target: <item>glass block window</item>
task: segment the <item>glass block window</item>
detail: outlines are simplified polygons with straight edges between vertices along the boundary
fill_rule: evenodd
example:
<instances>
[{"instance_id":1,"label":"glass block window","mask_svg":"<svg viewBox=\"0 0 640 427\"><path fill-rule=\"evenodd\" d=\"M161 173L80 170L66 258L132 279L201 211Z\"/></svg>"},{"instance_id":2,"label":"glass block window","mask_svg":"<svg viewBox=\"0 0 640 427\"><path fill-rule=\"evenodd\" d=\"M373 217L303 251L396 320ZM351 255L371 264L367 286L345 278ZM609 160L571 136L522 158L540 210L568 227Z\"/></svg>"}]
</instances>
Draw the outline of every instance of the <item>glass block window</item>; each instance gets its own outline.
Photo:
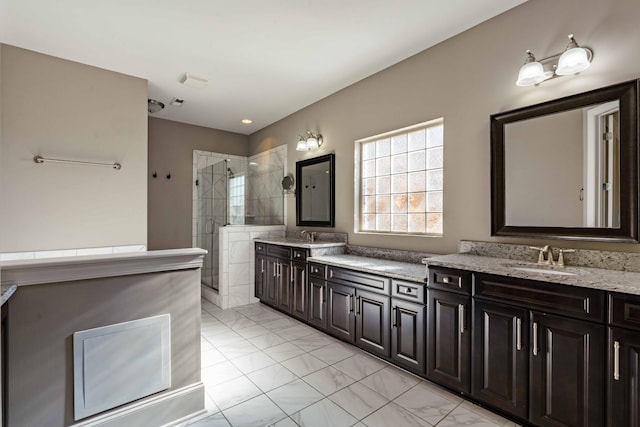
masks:
<instances>
[{"instance_id":1,"label":"glass block window","mask_svg":"<svg viewBox=\"0 0 640 427\"><path fill-rule=\"evenodd\" d=\"M357 141L355 145L356 171L356 232L369 232L399 234L415 234L441 236L443 232L443 118Z\"/></svg>"},{"instance_id":2,"label":"glass block window","mask_svg":"<svg viewBox=\"0 0 640 427\"><path fill-rule=\"evenodd\" d=\"M234 177L230 177L228 183L228 201L229 205L228 224L244 224L245 208L245 176L243 175Z\"/></svg>"}]
</instances>

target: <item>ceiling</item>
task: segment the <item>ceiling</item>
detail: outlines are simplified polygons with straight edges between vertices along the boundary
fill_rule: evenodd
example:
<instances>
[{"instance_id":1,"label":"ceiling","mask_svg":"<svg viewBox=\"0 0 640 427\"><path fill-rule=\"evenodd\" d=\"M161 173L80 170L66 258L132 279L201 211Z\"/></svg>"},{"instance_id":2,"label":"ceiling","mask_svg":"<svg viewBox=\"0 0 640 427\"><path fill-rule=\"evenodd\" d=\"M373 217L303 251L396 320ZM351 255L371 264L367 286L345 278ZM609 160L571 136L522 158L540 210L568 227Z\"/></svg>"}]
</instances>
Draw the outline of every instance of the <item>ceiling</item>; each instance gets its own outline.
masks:
<instances>
[{"instance_id":1,"label":"ceiling","mask_svg":"<svg viewBox=\"0 0 640 427\"><path fill-rule=\"evenodd\" d=\"M250 134L312 103L522 3L527 0L181 0L0 0L0 42L147 79L149 97L164 102L167 108L153 115L157 117L245 134ZM209 84L203 89L189 87L178 82L185 72L207 79ZM173 97L184 99L182 107L168 105ZM245 117L254 121L250 125L240 123Z\"/></svg>"}]
</instances>

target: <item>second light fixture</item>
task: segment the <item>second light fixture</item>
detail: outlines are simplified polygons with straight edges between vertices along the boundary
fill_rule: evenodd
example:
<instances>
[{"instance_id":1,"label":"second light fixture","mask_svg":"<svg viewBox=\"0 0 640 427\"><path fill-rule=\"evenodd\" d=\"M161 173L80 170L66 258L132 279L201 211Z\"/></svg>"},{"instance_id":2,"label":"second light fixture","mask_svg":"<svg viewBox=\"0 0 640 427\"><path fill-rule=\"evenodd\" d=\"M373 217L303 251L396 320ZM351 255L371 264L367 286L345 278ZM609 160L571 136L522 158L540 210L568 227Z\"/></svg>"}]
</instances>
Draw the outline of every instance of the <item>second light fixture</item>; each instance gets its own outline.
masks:
<instances>
[{"instance_id":1,"label":"second light fixture","mask_svg":"<svg viewBox=\"0 0 640 427\"><path fill-rule=\"evenodd\" d=\"M299 141L297 142L296 149L298 151L307 151L321 147L323 144L323 139L322 135L310 131L306 131L306 137L301 135Z\"/></svg>"},{"instance_id":2,"label":"second light fixture","mask_svg":"<svg viewBox=\"0 0 640 427\"><path fill-rule=\"evenodd\" d=\"M516 86L525 86L536 85L550 78L578 73L587 69L590 65L593 54L591 50L587 48L580 47L571 33L569 36L569 42L564 52L537 61L529 49L526 51L527 57L524 64L520 69ZM544 70L543 63L548 63L558 58L557 64L552 66L553 70L547 71Z\"/></svg>"}]
</instances>

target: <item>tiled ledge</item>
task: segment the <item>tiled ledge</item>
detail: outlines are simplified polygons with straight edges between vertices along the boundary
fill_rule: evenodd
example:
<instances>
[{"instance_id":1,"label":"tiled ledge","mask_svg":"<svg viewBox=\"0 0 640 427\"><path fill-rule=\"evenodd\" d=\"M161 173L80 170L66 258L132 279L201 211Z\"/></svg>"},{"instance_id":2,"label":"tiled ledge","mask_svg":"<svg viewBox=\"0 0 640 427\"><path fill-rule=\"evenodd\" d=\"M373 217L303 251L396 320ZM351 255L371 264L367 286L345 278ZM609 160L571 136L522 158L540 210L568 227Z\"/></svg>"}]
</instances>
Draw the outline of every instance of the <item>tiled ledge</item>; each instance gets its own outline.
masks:
<instances>
[{"instance_id":1,"label":"tiled ledge","mask_svg":"<svg viewBox=\"0 0 640 427\"><path fill-rule=\"evenodd\" d=\"M146 252L146 245L123 245L125 246L101 247L90 248L70 249L39 251L16 252L8 253L0 253L0 261L28 260L65 257L96 255L103 255L136 252Z\"/></svg>"},{"instance_id":2,"label":"tiled ledge","mask_svg":"<svg viewBox=\"0 0 640 427\"><path fill-rule=\"evenodd\" d=\"M197 268L201 268L206 251L198 248L178 249L98 255L77 256L41 259L3 261L0 265L2 273L2 285L15 284L19 286L80 280L167 271Z\"/></svg>"}]
</instances>

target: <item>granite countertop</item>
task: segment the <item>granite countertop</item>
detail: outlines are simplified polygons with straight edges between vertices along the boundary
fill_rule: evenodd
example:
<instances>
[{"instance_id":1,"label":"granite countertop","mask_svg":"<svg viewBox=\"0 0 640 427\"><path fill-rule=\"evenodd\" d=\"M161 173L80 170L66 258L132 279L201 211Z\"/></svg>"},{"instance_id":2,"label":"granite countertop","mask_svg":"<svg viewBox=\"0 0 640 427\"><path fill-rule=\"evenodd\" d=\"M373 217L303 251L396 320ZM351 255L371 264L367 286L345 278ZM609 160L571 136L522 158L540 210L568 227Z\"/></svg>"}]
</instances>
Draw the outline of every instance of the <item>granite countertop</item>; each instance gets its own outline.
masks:
<instances>
[{"instance_id":1,"label":"granite countertop","mask_svg":"<svg viewBox=\"0 0 640 427\"><path fill-rule=\"evenodd\" d=\"M465 254L452 254L426 258L422 261L429 267L445 267L497 275L555 283L573 286L640 295L640 273L634 272L585 267L558 267L540 266L534 262L518 261L517 260ZM544 271L545 267L549 270L567 274L555 274Z\"/></svg>"},{"instance_id":2,"label":"granite countertop","mask_svg":"<svg viewBox=\"0 0 640 427\"><path fill-rule=\"evenodd\" d=\"M284 237L278 238L256 238L254 241L268 244L283 245L308 249L319 248L342 247L346 246L346 242L327 241L317 240L312 243L305 239L300 239Z\"/></svg>"},{"instance_id":3,"label":"granite countertop","mask_svg":"<svg viewBox=\"0 0 640 427\"><path fill-rule=\"evenodd\" d=\"M346 255L339 255L315 256L307 258L307 261L316 262L320 263L384 276L388 277L416 282L421 282L426 283L426 270L424 265L412 263L345 254Z\"/></svg>"}]
</instances>

